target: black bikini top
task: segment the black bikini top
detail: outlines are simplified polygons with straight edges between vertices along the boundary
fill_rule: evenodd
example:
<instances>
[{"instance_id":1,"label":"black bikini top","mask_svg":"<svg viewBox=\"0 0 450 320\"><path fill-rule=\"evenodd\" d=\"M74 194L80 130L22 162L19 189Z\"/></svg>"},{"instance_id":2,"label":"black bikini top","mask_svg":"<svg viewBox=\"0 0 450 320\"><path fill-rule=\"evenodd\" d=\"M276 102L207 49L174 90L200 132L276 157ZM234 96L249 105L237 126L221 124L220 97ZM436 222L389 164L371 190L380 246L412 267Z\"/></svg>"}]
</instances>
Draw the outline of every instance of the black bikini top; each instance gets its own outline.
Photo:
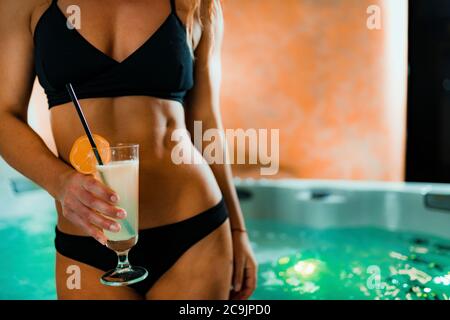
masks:
<instances>
[{"instance_id":1,"label":"black bikini top","mask_svg":"<svg viewBox=\"0 0 450 320\"><path fill-rule=\"evenodd\" d=\"M143 44L124 60L120 62L105 54L90 43L75 29L68 29L67 24L67 18L57 5L57 0L53 0L51 5L40 18L36 26L34 35L35 53L35 69L40 83L45 90L48 100L49 108L66 103L71 101L65 87L67 83L71 82L79 99L88 98L129 96L148 96L177 101L182 103L188 91L193 87L194 81L193 70L194 64L187 40L186 29L176 13L175 6L175 0L170 0L171 6L171 13L153 35Z\"/></svg>"}]
</instances>

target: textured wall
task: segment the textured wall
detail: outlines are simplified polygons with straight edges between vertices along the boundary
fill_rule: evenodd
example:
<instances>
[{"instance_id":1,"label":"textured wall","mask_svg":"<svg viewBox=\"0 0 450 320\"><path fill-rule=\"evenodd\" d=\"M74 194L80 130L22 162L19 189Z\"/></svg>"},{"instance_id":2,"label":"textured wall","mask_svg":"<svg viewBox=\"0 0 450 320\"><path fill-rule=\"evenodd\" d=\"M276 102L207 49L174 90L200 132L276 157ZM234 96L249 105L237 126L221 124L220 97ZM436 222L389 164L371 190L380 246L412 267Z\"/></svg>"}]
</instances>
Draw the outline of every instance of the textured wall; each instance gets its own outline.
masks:
<instances>
[{"instance_id":1,"label":"textured wall","mask_svg":"<svg viewBox=\"0 0 450 320\"><path fill-rule=\"evenodd\" d=\"M229 128L280 128L280 151L281 171L277 177L289 176L307 178L401 180L403 176L405 122L407 14L407 0L224 0L226 27L223 62L223 95L222 104L225 126ZM33 126L44 138L50 147L54 148L48 125L48 114L41 90L37 87L31 103L30 116ZM366 28L367 6L378 3L382 9L382 30L371 31ZM239 176L259 176L259 170L251 166L237 166L234 171Z\"/></svg>"},{"instance_id":2,"label":"textured wall","mask_svg":"<svg viewBox=\"0 0 450 320\"><path fill-rule=\"evenodd\" d=\"M292 176L306 178L401 180L403 176L407 58L407 1L403 0L236 0L226 0L224 4L226 31L224 50L223 110L225 126L231 128L280 128L280 146L281 176ZM370 31L366 26L368 5L377 4L382 8L382 30ZM259 171L252 167L238 166L234 172L241 176L257 176Z\"/></svg>"}]
</instances>

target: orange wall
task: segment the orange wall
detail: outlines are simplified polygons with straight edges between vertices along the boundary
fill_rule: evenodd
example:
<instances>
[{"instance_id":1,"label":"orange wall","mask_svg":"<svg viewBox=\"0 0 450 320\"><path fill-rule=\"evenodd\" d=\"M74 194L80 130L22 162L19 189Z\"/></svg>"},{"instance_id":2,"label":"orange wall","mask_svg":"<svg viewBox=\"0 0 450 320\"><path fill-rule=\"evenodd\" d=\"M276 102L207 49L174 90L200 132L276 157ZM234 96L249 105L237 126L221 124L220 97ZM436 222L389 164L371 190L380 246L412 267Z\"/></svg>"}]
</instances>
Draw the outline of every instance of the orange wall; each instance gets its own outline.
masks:
<instances>
[{"instance_id":1,"label":"orange wall","mask_svg":"<svg viewBox=\"0 0 450 320\"><path fill-rule=\"evenodd\" d=\"M305 178L403 180L407 59L407 0L281 0L225 0L224 7L226 28L224 50L223 95L222 104L225 127L230 128L280 128L280 177L289 176ZM366 26L368 5L376 4L381 7L382 29L371 31ZM259 177L259 172L255 167L237 166L234 171L237 175Z\"/></svg>"},{"instance_id":2,"label":"orange wall","mask_svg":"<svg viewBox=\"0 0 450 320\"><path fill-rule=\"evenodd\" d=\"M269 128L280 129L280 177L343 179L403 180L405 124L407 4L405 0L225 0L224 7L226 27L223 61L222 109L226 128ZM31 101L30 116L32 126L43 136L50 148L54 149L50 131L45 99L37 86ZM371 31L366 28L367 15L366 10L371 3L382 6L382 30ZM250 166L236 166L234 171L236 175L259 177L259 170Z\"/></svg>"}]
</instances>

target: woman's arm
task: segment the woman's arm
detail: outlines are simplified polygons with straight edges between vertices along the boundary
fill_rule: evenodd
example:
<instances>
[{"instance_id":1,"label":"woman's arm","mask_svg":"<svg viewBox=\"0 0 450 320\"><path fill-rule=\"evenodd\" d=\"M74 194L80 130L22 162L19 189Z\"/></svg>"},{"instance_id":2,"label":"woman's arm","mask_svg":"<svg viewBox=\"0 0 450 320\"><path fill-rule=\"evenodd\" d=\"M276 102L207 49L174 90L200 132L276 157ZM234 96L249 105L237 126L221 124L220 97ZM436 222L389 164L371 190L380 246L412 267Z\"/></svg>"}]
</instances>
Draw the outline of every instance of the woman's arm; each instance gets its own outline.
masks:
<instances>
[{"instance_id":1,"label":"woman's arm","mask_svg":"<svg viewBox=\"0 0 450 320\"><path fill-rule=\"evenodd\" d=\"M31 8L21 1L8 0L0 2L0 38L2 42L2 48L0 52L0 153L5 160L19 171L46 189L53 197L58 198L60 189L60 177L71 168L69 167L55 157L42 140L27 124L27 111L33 83L35 76L33 68L33 42L30 27Z\"/></svg>"},{"instance_id":2,"label":"woman's arm","mask_svg":"<svg viewBox=\"0 0 450 320\"><path fill-rule=\"evenodd\" d=\"M77 173L74 169L57 158L48 148L40 137L27 125L27 110L34 80L33 40L30 25L30 19L33 9L33 1L1 0L0 5L0 38L2 45L0 52L0 155L13 167L48 191L53 197L61 202L64 216L101 242L105 242L106 238L100 228L110 228L114 221L99 216L94 210L116 218L119 210L111 205L110 199L115 193L102 185L91 176L85 176Z\"/></svg>"},{"instance_id":3,"label":"woman's arm","mask_svg":"<svg viewBox=\"0 0 450 320\"><path fill-rule=\"evenodd\" d=\"M206 5L202 6L201 14L203 27L201 37L195 52L196 63L195 72L195 88L190 92L186 118L188 129L193 136L193 121L201 121L203 130L216 129L223 133L222 122L220 112L221 59L221 51L223 35L223 17L219 0L202 0L205 2L214 1L215 9L214 17L211 21ZM234 298L244 299L250 296L256 285L256 263L248 241L245 224L232 178L231 166L225 162L221 164L214 163L210 165L225 199L228 208L233 239L234 259L234 267L233 284L235 293ZM222 150L226 150L226 141L215 142Z\"/></svg>"}]
</instances>

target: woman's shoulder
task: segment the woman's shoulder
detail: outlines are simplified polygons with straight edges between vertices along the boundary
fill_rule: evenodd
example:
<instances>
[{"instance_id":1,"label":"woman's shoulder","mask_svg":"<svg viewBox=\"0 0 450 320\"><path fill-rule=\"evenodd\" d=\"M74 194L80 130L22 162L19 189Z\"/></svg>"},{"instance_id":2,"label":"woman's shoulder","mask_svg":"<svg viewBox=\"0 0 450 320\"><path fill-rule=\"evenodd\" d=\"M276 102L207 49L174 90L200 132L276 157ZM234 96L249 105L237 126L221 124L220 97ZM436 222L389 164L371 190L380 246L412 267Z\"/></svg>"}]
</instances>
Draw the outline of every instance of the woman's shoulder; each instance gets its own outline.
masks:
<instances>
[{"instance_id":1,"label":"woman's shoulder","mask_svg":"<svg viewBox=\"0 0 450 320\"><path fill-rule=\"evenodd\" d=\"M8 21L8 24L15 23L17 24L22 23L30 23L32 27L34 21L37 21L39 16L50 6L52 0L19 0L21 1L13 0L0 0L0 19L4 21Z\"/></svg>"},{"instance_id":2,"label":"woman's shoulder","mask_svg":"<svg viewBox=\"0 0 450 320\"><path fill-rule=\"evenodd\" d=\"M36 10L47 7L51 4L52 0L19 0L21 1L13 0L0 0L0 7L2 12L7 13L19 15L24 14L32 14Z\"/></svg>"},{"instance_id":3,"label":"woman's shoulder","mask_svg":"<svg viewBox=\"0 0 450 320\"><path fill-rule=\"evenodd\" d=\"M29 2L33 3L31 5L30 11L31 9L30 18L30 31L31 29L33 34L34 34L34 30L37 24L37 23L47 9L48 9L52 2L52 0L32 0Z\"/></svg>"}]
</instances>

